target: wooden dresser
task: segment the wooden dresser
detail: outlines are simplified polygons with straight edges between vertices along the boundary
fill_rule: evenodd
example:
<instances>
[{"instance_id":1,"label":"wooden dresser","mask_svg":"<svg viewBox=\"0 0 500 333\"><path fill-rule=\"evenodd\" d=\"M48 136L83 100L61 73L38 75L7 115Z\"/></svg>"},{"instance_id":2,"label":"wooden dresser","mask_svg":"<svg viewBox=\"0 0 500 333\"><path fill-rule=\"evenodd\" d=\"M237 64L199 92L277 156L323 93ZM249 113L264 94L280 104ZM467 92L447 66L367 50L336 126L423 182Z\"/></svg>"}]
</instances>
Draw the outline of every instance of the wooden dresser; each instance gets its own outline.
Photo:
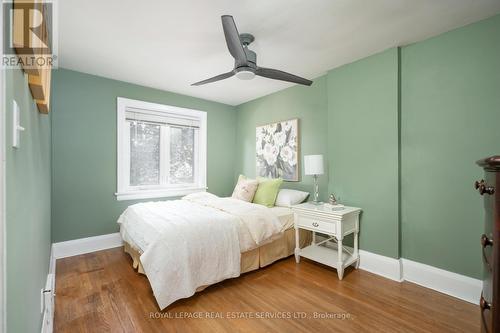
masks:
<instances>
[{"instance_id":1,"label":"wooden dresser","mask_svg":"<svg viewBox=\"0 0 500 333\"><path fill-rule=\"evenodd\" d=\"M484 180L476 181L474 186L484 198L485 218L485 226L484 233L480 239L482 249L483 265L483 289L480 301L481 313L481 322L482 332L500 332L500 287L499 283L500 265L500 156L493 156L476 162L478 165L484 168L485 174Z\"/></svg>"}]
</instances>

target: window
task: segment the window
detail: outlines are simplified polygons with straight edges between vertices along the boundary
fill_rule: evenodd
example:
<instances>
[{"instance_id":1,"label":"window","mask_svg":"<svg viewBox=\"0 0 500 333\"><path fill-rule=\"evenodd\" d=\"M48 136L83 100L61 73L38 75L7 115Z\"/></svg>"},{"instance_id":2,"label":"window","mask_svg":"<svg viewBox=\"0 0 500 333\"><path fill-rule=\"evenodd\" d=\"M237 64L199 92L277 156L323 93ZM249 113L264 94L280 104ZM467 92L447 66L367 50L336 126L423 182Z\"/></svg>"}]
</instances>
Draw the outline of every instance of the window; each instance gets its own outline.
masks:
<instances>
[{"instance_id":1,"label":"window","mask_svg":"<svg viewBox=\"0 0 500 333\"><path fill-rule=\"evenodd\" d=\"M117 175L117 200L123 200L178 196L206 190L206 112L134 100L118 97L117 102L117 140L118 144Z\"/></svg>"}]
</instances>

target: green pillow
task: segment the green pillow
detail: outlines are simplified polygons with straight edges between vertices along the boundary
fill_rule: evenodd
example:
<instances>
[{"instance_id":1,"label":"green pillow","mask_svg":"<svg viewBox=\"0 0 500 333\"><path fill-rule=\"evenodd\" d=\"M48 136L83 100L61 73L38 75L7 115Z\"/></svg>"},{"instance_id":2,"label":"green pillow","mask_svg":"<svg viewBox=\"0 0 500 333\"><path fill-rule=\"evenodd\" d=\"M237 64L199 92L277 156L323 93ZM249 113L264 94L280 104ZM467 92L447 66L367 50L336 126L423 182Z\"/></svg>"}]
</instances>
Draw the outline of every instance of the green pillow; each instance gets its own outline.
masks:
<instances>
[{"instance_id":1,"label":"green pillow","mask_svg":"<svg viewBox=\"0 0 500 333\"><path fill-rule=\"evenodd\" d=\"M273 207L275 202L281 185L283 181L281 178L275 179L259 178L259 184L253 199L253 203L260 204L269 207Z\"/></svg>"}]
</instances>

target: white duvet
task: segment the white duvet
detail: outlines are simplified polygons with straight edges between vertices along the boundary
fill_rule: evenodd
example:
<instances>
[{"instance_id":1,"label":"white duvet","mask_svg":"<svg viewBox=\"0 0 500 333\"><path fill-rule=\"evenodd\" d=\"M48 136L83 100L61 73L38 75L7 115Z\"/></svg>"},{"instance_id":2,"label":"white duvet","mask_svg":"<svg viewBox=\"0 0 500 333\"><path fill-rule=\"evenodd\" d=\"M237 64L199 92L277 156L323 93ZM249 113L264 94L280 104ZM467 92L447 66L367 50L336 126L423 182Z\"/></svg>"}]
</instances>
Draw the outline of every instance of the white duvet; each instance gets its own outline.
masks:
<instances>
[{"instance_id":1,"label":"white duvet","mask_svg":"<svg viewBox=\"0 0 500 333\"><path fill-rule=\"evenodd\" d=\"M145 272L149 280L160 309L163 309L176 300L192 296L198 287L213 284L228 278L240 276L240 263L241 253L247 251L273 239L282 232L282 227L276 215L265 207L230 198L221 198L209 193L202 192L186 196L182 200L140 203L128 207L118 220L122 237L125 241L138 247L143 252L140 259Z\"/></svg>"}]
</instances>

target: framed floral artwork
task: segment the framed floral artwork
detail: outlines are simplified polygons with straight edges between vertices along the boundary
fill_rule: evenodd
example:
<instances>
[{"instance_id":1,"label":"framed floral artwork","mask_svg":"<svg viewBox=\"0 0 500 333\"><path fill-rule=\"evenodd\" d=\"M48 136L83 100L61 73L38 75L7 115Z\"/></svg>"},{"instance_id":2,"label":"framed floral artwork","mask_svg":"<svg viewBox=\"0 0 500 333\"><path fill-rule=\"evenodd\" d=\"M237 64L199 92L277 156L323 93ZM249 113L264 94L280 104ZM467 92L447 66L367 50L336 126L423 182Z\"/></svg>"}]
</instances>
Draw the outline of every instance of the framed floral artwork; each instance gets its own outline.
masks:
<instances>
[{"instance_id":1,"label":"framed floral artwork","mask_svg":"<svg viewBox=\"0 0 500 333\"><path fill-rule=\"evenodd\" d=\"M281 178L287 181L299 181L299 141L298 136L299 132L298 123L298 119L292 119L262 126L256 127L256 170L258 176L270 178Z\"/></svg>"}]
</instances>

